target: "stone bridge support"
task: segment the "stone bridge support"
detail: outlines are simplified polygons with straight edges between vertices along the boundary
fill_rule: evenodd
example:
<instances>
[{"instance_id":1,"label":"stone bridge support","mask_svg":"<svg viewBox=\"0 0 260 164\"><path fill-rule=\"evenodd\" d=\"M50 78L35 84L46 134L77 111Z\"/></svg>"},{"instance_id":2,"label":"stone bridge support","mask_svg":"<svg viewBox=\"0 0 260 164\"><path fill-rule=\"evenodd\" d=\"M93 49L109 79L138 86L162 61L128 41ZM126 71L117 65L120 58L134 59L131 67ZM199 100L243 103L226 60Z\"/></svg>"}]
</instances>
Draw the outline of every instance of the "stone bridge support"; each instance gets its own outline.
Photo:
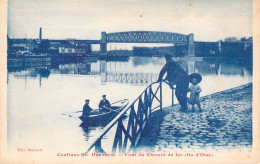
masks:
<instances>
[{"instance_id":1,"label":"stone bridge support","mask_svg":"<svg viewBox=\"0 0 260 164\"><path fill-rule=\"evenodd\" d=\"M92 45L91 44L87 44L87 49L88 53L92 54Z\"/></svg>"},{"instance_id":2,"label":"stone bridge support","mask_svg":"<svg viewBox=\"0 0 260 164\"><path fill-rule=\"evenodd\" d=\"M101 53L106 53L107 51L107 39L106 32L102 32L101 35L100 49Z\"/></svg>"},{"instance_id":3,"label":"stone bridge support","mask_svg":"<svg viewBox=\"0 0 260 164\"><path fill-rule=\"evenodd\" d=\"M195 55L194 39L194 34L192 33L188 35L188 52L187 56L192 57L196 56Z\"/></svg>"}]
</instances>

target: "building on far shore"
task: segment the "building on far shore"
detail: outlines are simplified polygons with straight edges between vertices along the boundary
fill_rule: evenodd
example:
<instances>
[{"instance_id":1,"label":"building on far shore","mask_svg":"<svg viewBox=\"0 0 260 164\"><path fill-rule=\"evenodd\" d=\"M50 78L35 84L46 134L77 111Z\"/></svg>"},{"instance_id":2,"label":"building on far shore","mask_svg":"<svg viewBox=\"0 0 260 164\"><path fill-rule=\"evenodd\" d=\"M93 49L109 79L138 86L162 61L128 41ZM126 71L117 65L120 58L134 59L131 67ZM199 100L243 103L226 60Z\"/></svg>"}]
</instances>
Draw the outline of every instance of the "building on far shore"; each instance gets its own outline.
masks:
<instances>
[{"instance_id":1,"label":"building on far shore","mask_svg":"<svg viewBox=\"0 0 260 164\"><path fill-rule=\"evenodd\" d=\"M8 55L23 55L25 52L29 54L35 54L44 53L52 55L58 54L79 55L88 55L99 54L99 52L92 52L92 45L86 40L79 40L71 38L66 39L62 40L51 40L42 38L42 28L40 28L39 35L39 39L32 39L22 38L24 39L12 38L12 39L7 36L8 44ZM253 37L237 39L236 37L227 37L222 41L212 42L198 41L194 41L195 55L197 57L252 57ZM172 54L173 56L180 57L186 56L188 53L188 49L187 44L173 44L173 46L155 47L133 47L133 51L123 50L113 50L108 51L107 55L116 55L114 56L126 55L131 56L132 54L136 56L161 56L166 53Z\"/></svg>"},{"instance_id":2,"label":"building on far shore","mask_svg":"<svg viewBox=\"0 0 260 164\"><path fill-rule=\"evenodd\" d=\"M76 51L75 47L70 44L65 42L66 43L61 44L59 47L59 53L65 54L66 53L75 53Z\"/></svg>"},{"instance_id":3,"label":"building on far shore","mask_svg":"<svg viewBox=\"0 0 260 164\"><path fill-rule=\"evenodd\" d=\"M223 40L226 42L238 42L238 39L235 37L227 37Z\"/></svg>"}]
</instances>

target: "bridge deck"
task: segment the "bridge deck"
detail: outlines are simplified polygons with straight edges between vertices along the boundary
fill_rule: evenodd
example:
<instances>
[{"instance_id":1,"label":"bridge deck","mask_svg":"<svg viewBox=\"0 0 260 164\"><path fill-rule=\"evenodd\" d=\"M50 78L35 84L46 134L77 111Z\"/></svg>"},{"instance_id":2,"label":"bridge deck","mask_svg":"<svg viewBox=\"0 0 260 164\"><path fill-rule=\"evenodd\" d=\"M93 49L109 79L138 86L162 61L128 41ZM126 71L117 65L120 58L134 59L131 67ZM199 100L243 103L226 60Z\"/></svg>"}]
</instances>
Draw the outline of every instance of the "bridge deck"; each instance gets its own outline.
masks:
<instances>
[{"instance_id":1,"label":"bridge deck","mask_svg":"<svg viewBox=\"0 0 260 164\"><path fill-rule=\"evenodd\" d=\"M179 112L180 105L176 105L171 107L166 107L161 111L157 111L153 113L145 129L144 135L142 136L141 143L136 151L157 152L165 152L181 150L212 149L218 150L223 149L229 149L252 148L252 84L248 84L231 89L206 96L201 98L201 103L203 112Z\"/></svg>"}]
</instances>

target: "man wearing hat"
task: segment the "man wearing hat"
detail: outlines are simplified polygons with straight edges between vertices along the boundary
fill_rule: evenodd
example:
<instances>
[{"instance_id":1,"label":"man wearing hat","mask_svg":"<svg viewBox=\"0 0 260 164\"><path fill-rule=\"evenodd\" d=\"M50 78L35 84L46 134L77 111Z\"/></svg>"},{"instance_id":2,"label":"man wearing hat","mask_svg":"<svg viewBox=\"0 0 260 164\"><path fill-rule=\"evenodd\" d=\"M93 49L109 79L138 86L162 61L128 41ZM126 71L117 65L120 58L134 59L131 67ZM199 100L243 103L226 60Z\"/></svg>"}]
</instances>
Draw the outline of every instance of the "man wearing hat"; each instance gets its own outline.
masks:
<instances>
[{"instance_id":1,"label":"man wearing hat","mask_svg":"<svg viewBox=\"0 0 260 164\"><path fill-rule=\"evenodd\" d=\"M181 106L181 111L185 111L188 110L187 101L187 96L189 85L189 77L185 70L175 61L172 60L172 56L169 54L165 54L166 63L161 70L158 79L158 81L161 81L165 73L167 72L167 77L166 75L165 81L166 79L169 83L170 88L173 89L173 86L176 85L176 89L175 94L179 103Z\"/></svg>"},{"instance_id":2,"label":"man wearing hat","mask_svg":"<svg viewBox=\"0 0 260 164\"><path fill-rule=\"evenodd\" d=\"M87 117L89 114L93 109L89 106L89 101L91 100L87 99L85 101L85 105L83 107L83 112L82 116L85 117Z\"/></svg>"},{"instance_id":3,"label":"man wearing hat","mask_svg":"<svg viewBox=\"0 0 260 164\"><path fill-rule=\"evenodd\" d=\"M106 99L106 95L102 95L102 99L99 104L99 109L107 109L111 107L110 102Z\"/></svg>"}]
</instances>

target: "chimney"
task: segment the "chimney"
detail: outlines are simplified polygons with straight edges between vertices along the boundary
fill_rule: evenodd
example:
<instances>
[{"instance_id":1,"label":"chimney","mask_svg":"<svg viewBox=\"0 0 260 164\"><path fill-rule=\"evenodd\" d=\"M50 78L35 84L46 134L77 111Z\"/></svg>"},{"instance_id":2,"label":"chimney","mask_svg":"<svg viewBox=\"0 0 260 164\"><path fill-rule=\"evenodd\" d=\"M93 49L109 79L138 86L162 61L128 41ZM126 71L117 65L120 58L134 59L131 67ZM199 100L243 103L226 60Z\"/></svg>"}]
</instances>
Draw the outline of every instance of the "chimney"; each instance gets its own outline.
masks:
<instances>
[{"instance_id":1,"label":"chimney","mask_svg":"<svg viewBox=\"0 0 260 164\"><path fill-rule=\"evenodd\" d=\"M39 40L41 43L42 39L42 28L40 26L39 36Z\"/></svg>"}]
</instances>

